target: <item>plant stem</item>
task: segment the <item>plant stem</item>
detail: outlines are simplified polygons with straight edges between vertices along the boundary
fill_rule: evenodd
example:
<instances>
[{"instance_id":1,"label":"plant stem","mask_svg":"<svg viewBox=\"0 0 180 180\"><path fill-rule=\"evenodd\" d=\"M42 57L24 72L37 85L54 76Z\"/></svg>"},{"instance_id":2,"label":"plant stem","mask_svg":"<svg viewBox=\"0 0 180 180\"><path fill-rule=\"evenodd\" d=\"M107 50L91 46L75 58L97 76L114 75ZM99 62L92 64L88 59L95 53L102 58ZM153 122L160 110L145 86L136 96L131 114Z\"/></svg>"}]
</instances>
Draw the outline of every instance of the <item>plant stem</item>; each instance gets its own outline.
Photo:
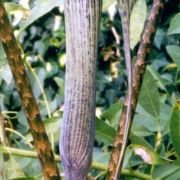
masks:
<instances>
[{"instance_id":1,"label":"plant stem","mask_svg":"<svg viewBox=\"0 0 180 180\"><path fill-rule=\"evenodd\" d=\"M5 127L5 123L1 109L1 106L0 109L0 145L7 146L8 146L9 142L7 136L6 137ZM6 155L4 152L3 154L3 158L1 163L0 172L0 173L2 180L6 180L7 179L7 175L5 169L5 162L9 159L9 155Z\"/></svg>"},{"instance_id":2,"label":"plant stem","mask_svg":"<svg viewBox=\"0 0 180 180\"><path fill-rule=\"evenodd\" d=\"M61 131L59 147L62 159L62 163L66 179L67 180L85 180L91 163L95 133L95 115L96 71L96 64L98 45L99 26L102 0L66 0L65 5L66 51L67 57L65 83L65 93L64 108L63 119L61 125Z\"/></svg>"},{"instance_id":3,"label":"plant stem","mask_svg":"<svg viewBox=\"0 0 180 180\"><path fill-rule=\"evenodd\" d=\"M16 86L20 96L25 113L33 138L35 146L41 165L43 173L45 180L59 180L60 178L59 172L56 164L48 137L43 123L41 117L39 109L32 90L25 68L21 55L21 51L19 47L15 37L6 11L2 0L0 0L0 41L1 41L9 63L13 76Z\"/></svg>"},{"instance_id":4,"label":"plant stem","mask_svg":"<svg viewBox=\"0 0 180 180\"><path fill-rule=\"evenodd\" d=\"M6 141L5 138L6 140L5 130L4 119L1 111L1 107L0 110L0 144L5 145L6 145Z\"/></svg>"},{"instance_id":5,"label":"plant stem","mask_svg":"<svg viewBox=\"0 0 180 180\"><path fill-rule=\"evenodd\" d=\"M35 151L23 150L22 150L15 148L0 146L0 151L4 153L16 156L26 157L33 158L37 158L37 153ZM124 170L123 168L122 173L123 176L134 177L144 180L150 180L151 178L151 176L143 173L141 173L137 171L125 169ZM106 171L107 170L107 166L101 163L93 161L92 164L92 168L93 168ZM55 155L55 160L58 162L62 161L61 160L59 156L60 155Z\"/></svg>"},{"instance_id":6,"label":"plant stem","mask_svg":"<svg viewBox=\"0 0 180 180\"><path fill-rule=\"evenodd\" d=\"M31 143L26 141L26 139L22 134L17 131L10 128L5 128L5 130L15 134L23 139L26 144L29 145L30 149L31 148L33 147Z\"/></svg>"},{"instance_id":7,"label":"plant stem","mask_svg":"<svg viewBox=\"0 0 180 180\"><path fill-rule=\"evenodd\" d=\"M40 81L40 80L35 71L31 66L29 62L27 60L25 56L24 60L25 58L25 63L27 67L32 74L36 80L41 91L43 99L44 99L45 105L47 110L48 118L51 118L52 117L51 114L50 108L46 94ZM53 151L54 149L54 140L53 133L50 138L51 140L51 145Z\"/></svg>"},{"instance_id":8,"label":"plant stem","mask_svg":"<svg viewBox=\"0 0 180 180\"><path fill-rule=\"evenodd\" d=\"M138 100L138 95L139 97L141 87L147 64L147 60L153 40L154 35L156 31L156 27L158 18L159 18L160 12L164 5L164 0L155 0L153 1L153 5L152 7L143 32L140 44L138 49L136 62L133 68L133 90L131 102L132 109L131 122L129 127L131 127L133 117L136 107ZM124 136L126 134L125 131L129 133L131 128L127 129L124 128L126 117L127 105L125 102L127 102L128 97L126 95L126 100L125 98L123 109L120 118L117 133L115 138L114 145L108 169L108 177L112 177L111 178L107 178L107 180L111 180L114 176L116 172L118 161L119 163L119 158L122 148L123 143L128 144L127 143L128 138L123 142ZM123 162L123 157L122 160Z\"/></svg>"}]
</instances>

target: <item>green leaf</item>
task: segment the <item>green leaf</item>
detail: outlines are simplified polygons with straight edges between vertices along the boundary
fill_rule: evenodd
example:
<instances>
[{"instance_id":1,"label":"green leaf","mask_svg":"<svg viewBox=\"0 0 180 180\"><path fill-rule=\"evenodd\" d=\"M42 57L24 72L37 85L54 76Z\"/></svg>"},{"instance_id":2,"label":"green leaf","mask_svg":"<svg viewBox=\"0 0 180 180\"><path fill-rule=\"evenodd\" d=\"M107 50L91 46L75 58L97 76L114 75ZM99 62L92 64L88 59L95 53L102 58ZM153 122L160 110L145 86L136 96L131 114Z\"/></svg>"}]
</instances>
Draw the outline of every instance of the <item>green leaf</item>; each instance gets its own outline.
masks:
<instances>
[{"instance_id":1,"label":"green leaf","mask_svg":"<svg viewBox=\"0 0 180 180\"><path fill-rule=\"evenodd\" d=\"M167 177L164 178L164 180L179 180L180 176L180 168L177 169L177 170Z\"/></svg>"},{"instance_id":2,"label":"green leaf","mask_svg":"<svg viewBox=\"0 0 180 180\"><path fill-rule=\"evenodd\" d=\"M137 0L129 0L129 5L132 12L132 8L133 8L135 3L136 3Z\"/></svg>"},{"instance_id":3,"label":"green leaf","mask_svg":"<svg viewBox=\"0 0 180 180\"><path fill-rule=\"evenodd\" d=\"M93 148L93 161L95 161L103 164L106 165L108 164L110 156L110 152L107 152L102 150L98 148Z\"/></svg>"},{"instance_id":4,"label":"green leaf","mask_svg":"<svg viewBox=\"0 0 180 180\"><path fill-rule=\"evenodd\" d=\"M180 167L173 165L175 164L162 164L164 165L155 166L154 168L153 175L153 179L158 180L162 180L162 179L164 180L167 176L171 176L170 175L175 173L179 168Z\"/></svg>"},{"instance_id":5,"label":"green leaf","mask_svg":"<svg viewBox=\"0 0 180 180\"><path fill-rule=\"evenodd\" d=\"M130 45L131 49L135 49L134 48L139 41L140 39L141 33L142 33L146 18L147 10L147 5L145 0L137 0L134 6L133 7L130 19Z\"/></svg>"},{"instance_id":6,"label":"green leaf","mask_svg":"<svg viewBox=\"0 0 180 180\"><path fill-rule=\"evenodd\" d=\"M130 137L131 143L135 145L141 145L150 151L153 151L153 149L151 145L146 141L145 142L144 138L136 136L132 133L131 132Z\"/></svg>"},{"instance_id":7,"label":"green leaf","mask_svg":"<svg viewBox=\"0 0 180 180\"><path fill-rule=\"evenodd\" d=\"M19 12L23 12L24 15L28 15L26 14L30 11L29 10L20 5L20 4L12 2L8 2L4 3L6 11L9 13L7 14L13 15Z\"/></svg>"},{"instance_id":8,"label":"green leaf","mask_svg":"<svg viewBox=\"0 0 180 180\"><path fill-rule=\"evenodd\" d=\"M21 124L28 129L29 128L26 118L25 114L23 110L22 110L20 111L19 111L17 115L18 119L18 123Z\"/></svg>"},{"instance_id":9,"label":"green leaf","mask_svg":"<svg viewBox=\"0 0 180 180\"><path fill-rule=\"evenodd\" d=\"M180 68L180 47L179 47L175 45L170 45L166 46L166 49L168 53L172 59L176 64L179 70Z\"/></svg>"},{"instance_id":10,"label":"green leaf","mask_svg":"<svg viewBox=\"0 0 180 180\"><path fill-rule=\"evenodd\" d=\"M167 128L168 124L169 121L171 117L172 107L166 104L161 102L160 105L160 119L159 117L161 130L164 134L163 130L164 132L166 129L164 128Z\"/></svg>"},{"instance_id":11,"label":"green leaf","mask_svg":"<svg viewBox=\"0 0 180 180\"><path fill-rule=\"evenodd\" d=\"M133 150L129 147L127 147L126 150L124 159L123 164L123 168L129 168L130 163L129 163L131 159L131 158L133 155ZM131 165L132 165L132 164L131 163Z\"/></svg>"},{"instance_id":12,"label":"green leaf","mask_svg":"<svg viewBox=\"0 0 180 180\"><path fill-rule=\"evenodd\" d=\"M180 163L179 159L174 161L173 162L173 163L162 165L155 167L153 174L154 179L153 177L153 179L158 180L179 180L180 174Z\"/></svg>"},{"instance_id":13,"label":"green leaf","mask_svg":"<svg viewBox=\"0 0 180 180\"><path fill-rule=\"evenodd\" d=\"M11 156L6 165L6 170L8 177L8 179L10 179L24 176L25 175L23 171L20 167L17 161L12 157Z\"/></svg>"},{"instance_id":14,"label":"green leaf","mask_svg":"<svg viewBox=\"0 0 180 180\"><path fill-rule=\"evenodd\" d=\"M165 43L165 37L167 36L163 28L158 28L156 31L153 43L154 46L160 50L161 50L162 47Z\"/></svg>"},{"instance_id":15,"label":"green leaf","mask_svg":"<svg viewBox=\"0 0 180 180\"><path fill-rule=\"evenodd\" d=\"M6 65L0 66L0 75L2 79L4 79L5 82L9 85L10 84L13 77L11 71L11 70L8 64L4 64Z\"/></svg>"},{"instance_id":16,"label":"green leaf","mask_svg":"<svg viewBox=\"0 0 180 180\"><path fill-rule=\"evenodd\" d=\"M148 71L150 72L153 77L157 82L158 86L165 91L167 91L166 88L164 84L164 82L162 78L159 73L155 70L156 69L152 67L154 66L147 66Z\"/></svg>"},{"instance_id":17,"label":"green leaf","mask_svg":"<svg viewBox=\"0 0 180 180\"><path fill-rule=\"evenodd\" d=\"M158 154L157 154L149 143L142 138L139 137L132 134L131 135L130 137L132 144L131 146L135 152L135 154L139 155L146 163L151 164L158 165L156 164L161 164L169 162L168 160L162 157Z\"/></svg>"},{"instance_id":18,"label":"green leaf","mask_svg":"<svg viewBox=\"0 0 180 180\"><path fill-rule=\"evenodd\" d=\"M4 50L1 42L0 44L0 79L3 79L8 85L10 84L12 79L12 75L9 65L8 65Z\"/></svg>"},{"instance_id":19,"label":"green leaf","mask_svg":"<svg viewBox=\"0 0 180 180\"><path fill-rule=\"evenodd\" d=\"M96 139L101 142L105 143L107 145L112 144L114 140L115 134L116 133L114 128L113 128L103 121L99 119L96 119Z\"/></svg>"},{"instance_id":20,"label":"green leaf","mask_svg":"<svg viewBox=\"0 0 180 180\"><path fill-rule=\"evenodd\" d=\"M35 6L31 9L30 14L27 20L22 25L20 30L21 32L35 21L52 10L54 8L60 6L63 2L63 0L37 0Z\"/></svg>"},{"instance_id":21,"label":"green leaf","mask_svg":"<svg viewBox=\"0 0 180 180\"><path fill-rule=\"evenodd\" d=\"M147 128L141 125L139 125L135 123L134 122L131 130L134 135L142 137L149 136L153 134L152 131L151 131Z\"/></svg>"},{"instance_id":22,"label":"green leaf","mask_svg":"<svg viewBox=\"0 0 180 180\"><path fill-rule=\"evenodd\" d=\"M102 10L105 11L113 4L117 1L115 0L103 0L103 5Z\"/></svg>"},{"instance_id":23,"label":"green leaf","mask_svg":"<svg viewBox=\"0 0 180 180\"><path fill-rule=\"evenodd\" d=\"M174 107L171 117L170 126L170 132L173 144L176 151L179 156L180 156L180 104L176 104Z\"/></svg>"},{"instance_id":24,"label":"green leaf","mask_svg":"<svg viewBox=\"0 0 180 180\"><path fill-rule=\"evenodd\" d=\"M172 19L170 23L170 26L168 30L168 34L179 34L180 32L180 13L179 13L175 15Z\"/></svg>"},{"instance_id":25,"label":"green leaf","mask_svg":"<svg viewBox=\"0 0 180 180\"><path fill-rule=\"evenodd\" d=\"M54 117L48 118L43 121L44 123L47 134L50 138L51 135L54 135L56 140L58 135L59 138L60 125L61 119L61 117L57 116L58 117ZM31 133L30 133L28 134L27 134L25 138L27 142L31 142L33 139Z\"/></svg>"},{"instance_id":26,"label":"green leaf","mask_svg":"<svg viewBox=\"0 0 180 180\"><path fill-rule=\"evenodd\" d=\"M144 109L146 111L153 116L157 118L158 117L159 117L160 108L159 101L159 94L157 89L156 82L151 73L147 70L144 77L142 88L140 94L139 102L140 104Z\"/></svg>"},{"instance_id":27,"label":"green leaf","mask_svg":"<svg viewBox=\"0 0 180 180\"><path fill-rule=\"evenodd\" d=\"M14 157L23 171L26 173L24 174L30 178L31 177L33 177L31 178L36 177L36 179L41 179L42 174L41 173L41 169L40 165L39 160L35 158L31 158L19 156L19 157L17 156L15 157ZM25 176L19 176L16 178L20 178Z\"/></svg>"},{"instance_id":28,"label":"green leaf","mask_svg":"<svg viewBox=\"0 0 180 180\"><path fill-rule=\"evenodd\" d=\"M59 88L59 96L60 94L63 98L64 94L64 80L58 77L54 77L54 79Z\"/></svg>"},{"instance_id":29,"label":"green leaf","mask_svg":"<svg viewBox=\"0 0 180 180\"><path fill-rule=\"evenodd\" d=\"M134 127L133 126L142 126L146 129L151 132L157 132L158 128L157 130L157 125L156 118L149 114L150 113L145 113L143 114L135 114L133 121L132 127L133 130Z\"/></svg>"},{"instance_id":30,"label":"green leaf","mask_svg":"<svg viewBox=\"0 0 180 180\"><path fill-rule=\"evenodd\" d=\"M48 119L44 120L44 124L46 129L47 134L50 135L51 135L59 131L60 127L60 125L61 117L57 116L59 117L46 118Z\"/></svg>"},{"instance_id":31,"label":"green leaf","mask_svg":"<svg viewBox=\"0 0 180 180\"><path fill-rule=\"evenodd\" d=\"M123 104L120 102L118 102L114 104L109 107L110 108L106 110L101 116L102 119L106 119L109 120L110 124L114 127L116 127L118 123L118 122L121 112Z\"/></svg>"},{"instance_id":32,"label":"green leaf","mask_svg":"<svg viewBox=\"0 0 180 180\"><path fill-rule=\"evenodd\" d=\"M4 168L4 163L5 165L4 160L3 154L4 153L0 152L0 163L1 161L0 166L0 172L3 172ZM1 141L1 137L0 135L0 139ZM0 179L1 179L1 178L0 177Z\"/></svg>"},{"instance_id":33,"label":"green leaf","mask_svg":"<svg viewBox=\"0 0 180 180\"><path fill-rule=\"evenodd\" d=\"M7 62L7 61L4 60L6 59L4 49L1 42L0 43L0 67L8 63Z\"/></svg>"}]
</instances>

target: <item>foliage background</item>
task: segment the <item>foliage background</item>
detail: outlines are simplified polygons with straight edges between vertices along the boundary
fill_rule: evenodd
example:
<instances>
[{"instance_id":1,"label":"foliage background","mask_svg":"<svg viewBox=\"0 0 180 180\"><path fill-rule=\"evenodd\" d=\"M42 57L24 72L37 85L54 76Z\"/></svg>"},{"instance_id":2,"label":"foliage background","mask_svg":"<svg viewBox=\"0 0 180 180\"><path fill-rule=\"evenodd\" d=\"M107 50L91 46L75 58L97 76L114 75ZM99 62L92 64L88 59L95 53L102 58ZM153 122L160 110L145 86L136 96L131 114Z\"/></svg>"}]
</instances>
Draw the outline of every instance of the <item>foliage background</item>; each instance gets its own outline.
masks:
<instances>
[{"instance_id":1,"label":"foliage background","mask_svg":"<svg viewBox=\"0 0 180 180\"><path fill-rule=\"evenodd\" d=\"M171 179L175 180L180 178L180 163L179 159L180 153L180 106L179 102L180 90L180 35L180 6L177 0L167 0L164 12L158 26L150 56L147 60L148 65L143 84L132 127L129 144L127 150L123 167L127 169L137 170L148 175L154 179ZM54 152L58 154L58 141L63 110L64 90L64 81L66 57L65 52L65 37L64 18L63 1L59 0L19 0L6 1L5 5L14 29L15 34L22 48L22 54L40 110ZM102 166L107 166L112 148L113 141L127 86L124 58L122 34L120 18L114 7L112 6L113 0L103 0L104 3L100 27L99 54L97 62L97 66L96 125L96 139L94 147L93 161L101 163ZM6 130L10 146L16 148L26 150L34 150L32 140L26 120L25 116L21 107L21 102L17 93L9 67L1 45L0 46L0 106L6 122ZM14 156L9 152L10 156L8 161L0 164L0 172L4 171L4 166L9 179L41 179L42 177L40 166L38 160L33 158L20 156ZM131 19L131 44L133 59L135 59L136 53L141 32L147 15L152 4L152 0L137 0ZM92 168L90 174L98 179L104 179L104 171ZM124 176L123 179L136 179L138 178ZM0 162L3 162L3 157L0 151Z\"/></svg>"}]
</instances>

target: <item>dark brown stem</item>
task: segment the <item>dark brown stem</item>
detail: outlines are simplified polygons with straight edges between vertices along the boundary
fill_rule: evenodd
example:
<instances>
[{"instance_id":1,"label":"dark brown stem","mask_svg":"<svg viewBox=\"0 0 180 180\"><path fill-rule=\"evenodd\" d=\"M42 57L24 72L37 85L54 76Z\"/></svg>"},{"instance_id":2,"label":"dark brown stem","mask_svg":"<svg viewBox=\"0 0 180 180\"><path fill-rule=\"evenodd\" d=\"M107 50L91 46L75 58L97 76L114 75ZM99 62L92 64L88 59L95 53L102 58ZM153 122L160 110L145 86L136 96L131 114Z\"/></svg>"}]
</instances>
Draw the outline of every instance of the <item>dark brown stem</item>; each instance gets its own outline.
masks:
<instances>
[{"instance_id":1,"label":"dark brown stem","mask_svg":"<svg viewBox=\"0 0 180 180\"><path fill-rule=\"evenodd\" d=\"M0 0L0 40L2 43L12 72L16 86L22 101L22 105L24 109L29 125L33 138L36 150L41 164L45 180L59 180L60 178L59 172L56 164L48 137L46 133L45 128L41 119L41 118L38 106L33 94L29 80L27 76L21 55L21 52L19 48L16 40L13 33L8 17L3 4L2 0Z\"/></svg>"},{"instance_id":2,"label":"dark brown stem","mask_svg":"<svg viewBox=\"0 0 180 180\"><path fill-rule=\"evenodd\" d=\"M146 61L150 52L151 44L152 46L153 39L156 29L157 21L160 15L160 12L164 6L164 0L153 0L153 5L146 23L145 26L141 39L140 45L137 54L137 59L135 64L133 68L133 89L131 102L132 110L130 127L127 129L124 128L125 124L126 117L127 105L128 104L124 103L123 109L120 117L119 124L117 132L114 143L114 145L109 164L108 171L107 180L113 180L116 173L117 166L119 161L119 157L122 149L122 143L128 144L127 143L127 138L125 142L122 142L126 130L129 134L132 121L138 100L138 98L142 84L143 80L143 76L144 76L147 64ZM120 163L121 165L119 169L119 177L121 172L123 162L123 158ZM126 103L128 97L126 97L125 101Z\"/></svg>"}]
</instances>

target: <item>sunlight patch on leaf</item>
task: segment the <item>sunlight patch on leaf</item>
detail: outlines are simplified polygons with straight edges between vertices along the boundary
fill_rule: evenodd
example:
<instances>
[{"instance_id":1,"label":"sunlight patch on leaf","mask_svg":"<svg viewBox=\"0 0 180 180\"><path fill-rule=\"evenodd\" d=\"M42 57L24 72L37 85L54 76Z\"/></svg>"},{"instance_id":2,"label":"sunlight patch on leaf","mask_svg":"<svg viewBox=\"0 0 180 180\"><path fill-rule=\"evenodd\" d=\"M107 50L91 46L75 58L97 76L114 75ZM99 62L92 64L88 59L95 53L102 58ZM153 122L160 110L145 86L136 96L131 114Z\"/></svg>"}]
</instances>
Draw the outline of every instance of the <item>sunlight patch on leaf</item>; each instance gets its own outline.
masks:
<instances>
[{"instance_id":1,"label":"sunlight patch on leaf","mask_svg":"<svg viewBox=\"0 0 180 180\"><path fill-rule=\"evenodd\" d=\"M17 25L20 21L26 19L28 17L30 9L29 11L29 8L26 8L21 5L17 3L12 2L9 2L5 3L5 8L9 15L13 15L14 17L12 24L13 22L13 26Z\"/></svg>"},{"instance_id":2,"label":"sunlight patch on leaf","mask_svg":"<svg viewBox=\"0 0 180 180\"><path fill-rule=\"evenodd\" d=\"M116 4L117 3L113 3L108 9L108 12L111 20L113 21L115 15L117 11Z\"/></svg>"},{"instance_id":3,"label":"sunlight patch on leaf","mask_svg":"<svg viewBox=\"0 0 180 180\"><path fill-rule=\"evenodd\" d=\"M116 103L111 105L106 111L102 113L101 118L103 119L107 119L109 122L113 127L117 127L118 121L122 110L122 106L123 106L122 102L118 102Z\"/></svg>"},{"instance_id":4,"label":"sunlight patch on leaf","mask_svg":"<svg viewBox=\"0 0 180 180\"><path fill-rule=\"evenodd\" d=\"M7 162L5 166L6 168L6 172L8 176L8 179L11 179L21 177L25 175L23 171L17 161L11 156L9 160Z\"/></svg>"},{"instance_id":5,"label":"sunlight patch on leaf","mask_svg":"<svg viewBox=\"0 0 180 180\"><path fill-rule=\"evenodd\" d=\"M3 80L9 85L10 84L12 79L12 75L9 65L8 65L4 50L1 43L0 44L0 80L4 79Z\"/></svg>"},{"instance_id":6,"label":"sunlight patch on leaf","mask_svg":"<svg viewBox=\"0 0 180 180\"><path fill-rule=\"evenodd\" d=\"M145 162L148 164L152 164L156 165L165 163L170 162L170 160L163 157L156 153L151 145L143 138L136 136L133 134L131 134L130 138L132 142L132 145L130 146L137 155L139 155L143 160Z\"/></svg>"},{"instance_id":7,"label":"sunlight patch on leaf","mask_svg":"<svg viewBox=\"0 0 180 180\"><path fill-rule=\"evenodd\" d=\"M7 14L14 15L17 13L20 13L21 12L24 16L28 14L29 12L29 10L25 8L21 5L13 2L8 2L4 3L6 11L9 13Z\"/></svg>"},{"instance_id":8,"label":"sunlight patch on leaf","mask_svg":"<svg viewBox=\"0 0 180 180\"><path fill-rule=\"evenodd\" d=\"M1 78L9 85L10 84L13 77L11 71L11 70L8 64L4 64L6 65L0 66L0 78Z\"/></svg>"},{"instance_id":9,"label":"sunlight patch on leaf","mask_svg":"<svg viewBox=\"0 0 180 180\"><path fill-rule=\"evenodd\" d=\"M117 1L115 0L103 0L103 5L102 10L105 11L113 4Z\"/></svg>"},{"instance_id":10,"label":"sunlight patch on leaf","mask_svg":"<svg viewBox=\"0 0 180 180\"><path fill-rule=\"evenodd\" d=\"M134 150L135 154L141 157L145 163L150 164L152 164L152 158L150 154L146 149L147 148L141 147L134 147Z\"/></svg>"}]
</instances>

